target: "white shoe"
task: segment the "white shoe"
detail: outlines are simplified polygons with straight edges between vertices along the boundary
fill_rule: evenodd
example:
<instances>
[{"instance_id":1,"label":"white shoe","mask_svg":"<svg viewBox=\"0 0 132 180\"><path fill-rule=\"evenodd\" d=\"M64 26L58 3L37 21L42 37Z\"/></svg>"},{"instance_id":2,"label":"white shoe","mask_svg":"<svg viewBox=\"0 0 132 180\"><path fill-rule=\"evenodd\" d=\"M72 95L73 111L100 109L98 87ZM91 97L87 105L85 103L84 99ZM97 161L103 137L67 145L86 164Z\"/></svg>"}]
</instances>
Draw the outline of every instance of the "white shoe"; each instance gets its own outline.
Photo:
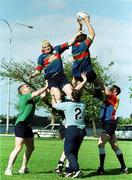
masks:
<instances>
[{"instance_id":1,"label":"white shoe","mask_svg":"<svg viewBox=\"0 0 132 180\"><path fill-rule=\"evenodd\" d=\"M25 169L19 169L19 174L25 174L29 173L29 171L26 167Z\"/></svg>"},{"instance_id":2,"label":"white shoe","mask_svg":"<svg viewBox=\"0 0 132 180\"><path fill-rule=\"evenodd\" d=\"M7 176L12 176L13 174L12 173L12 169L6 169L4 174Z\"/></svg>"},{"instance_id":3,"label":"white shoe","mask_svg":"<svg viewBox=\"0 0 132 180\"><path fill-rule=\"evenodd\" d=\"M73 175L73 173L67 173L66 172L65 177L72 177Z\"/></svg>"},{"instance_id":4,"label":"white shoe","mask_svg":"<svg viewBox=\"0 0 132 180\"><path fill-rule=\"evenodd\" d=\"M81 175L83 175L81 171L80 170L76 172L72 177L73 178L79 178L83 176Z\"/></svg>"},{"instance_id":5,"label":"white shoe","mask_svg":"<svg viewBox=\"0 0 132 180\"><path fill-rule=\"evenodd\" d=\"M128 168L124 167L125 168L121 168L120 171L122 174L128 174L129 172L128 173Z\"/></svg>"},{"instance_id":6,"label":"white shoe","mask_svg":"<svg viewBox=\"0 0 132 180\"><path fill-rule=\"evenodd\" d=\"M56 174L57 173L61 173L64 166L62 165L64 164L58 164L56 168L55 169Z\"/></svg>"}]
</instances>

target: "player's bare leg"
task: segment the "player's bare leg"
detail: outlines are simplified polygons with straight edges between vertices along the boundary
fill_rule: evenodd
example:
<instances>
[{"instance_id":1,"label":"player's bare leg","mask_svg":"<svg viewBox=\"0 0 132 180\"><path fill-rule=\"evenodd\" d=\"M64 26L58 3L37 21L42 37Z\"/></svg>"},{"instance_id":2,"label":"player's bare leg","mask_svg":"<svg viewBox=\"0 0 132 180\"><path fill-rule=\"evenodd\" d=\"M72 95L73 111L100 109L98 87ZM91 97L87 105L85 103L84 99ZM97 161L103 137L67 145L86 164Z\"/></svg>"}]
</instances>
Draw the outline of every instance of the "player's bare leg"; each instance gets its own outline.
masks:
<instances>
[{"instance_id":1,"label":"player's bare leg","mask_svg":"<svg viewBox=\"0 0 132 180\"><path fill-rule=\"evenodd\" d=\"M21 150L23 146L24 142L24 139L23 138L15 137L15 147L13 151L11 153L9 158L8 165L5 172L5 175L12 175L12 167L17 157L17 156Z\"/></svg>"},{"instance_id":2,"label":"player's bare leg","mask_svg":"<svg viewBox=\"0 0 132 180\"><path fill-rule=\"evenodd\" d=\"M66 84L62 89L65 93L68 99L71 99L72 93L73 88L71 84Z\"/></svg>"},{"instance_id":3,"label":"player's bare leg","mask_svg":"<svg viewBox=\"0 0 132 180\"><path fill-rule=\"evenodd\" d=\"M110 137L108 134L104 133L102 133L99 139L98 144L99 151L100 165L97 171L98 176L99 175L103 175L104 173L104 165L106 153L105 152L105 144L109 141Z\"/></svg>"},{"instance_id":4,"label":"player's bare leg","mask_svg":"<svg viewBox=\"0 0 132 180\"><path fill-rule=\"evenodd\" d=\"M24 174L29 172L27 168L27 165L32 153L34 149L34 139L32 138L25 138L24 143L26 147L26 150L23 156L23 157L22 165L19 171L19 173Z\"/></svg>"}]
</instances>

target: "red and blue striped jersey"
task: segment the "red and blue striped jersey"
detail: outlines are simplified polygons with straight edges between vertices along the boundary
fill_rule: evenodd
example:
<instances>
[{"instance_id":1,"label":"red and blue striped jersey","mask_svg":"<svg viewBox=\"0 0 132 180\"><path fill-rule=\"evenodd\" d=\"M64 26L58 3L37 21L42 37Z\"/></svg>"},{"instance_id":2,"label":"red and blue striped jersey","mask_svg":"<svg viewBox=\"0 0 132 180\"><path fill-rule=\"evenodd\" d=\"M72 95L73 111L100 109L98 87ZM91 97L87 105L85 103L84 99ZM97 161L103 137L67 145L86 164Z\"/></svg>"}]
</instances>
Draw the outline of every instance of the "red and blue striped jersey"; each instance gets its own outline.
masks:
<instances>
[{"instance_id":1,"label":"red and blue striped jersey","mask_svg":"<svg viewBox=\"0 0 132 180\"><path fill-rule=\"evenodd\" d=\"M102 106L101 109L101 119L102 121L115 120L115 114L119 104L119 100L117 96L113 93L111 93L111 94L107 96L106 100Z\"/></svg>"},{"instance_id":2,"label":"red and blue striped jersey","mask_svg":"<svg viewBox=\"0 0 132 180\"><path fill-rule=\"evenodd\" d=\"M72 72L73 76L75 76L80 77L82 72L88 72L92 71L92 68L90 55L89 48L92 42L93 41L89 38L88 38L82 42L75 42L72 46L72 53L74 60L72 68Z\"/></svg>"},{"instance_id":3,"label":"red and blue striped jersey","mask_svg":"<svg viewBox=\"0 0 132 180\"><path fill-rule=\"evenodd\" d=\"M69 48L68 43L63 43L65 44L59 45L54 47L52 53L48 54L43 53L43 54L40 55L38 59L38 63L36 69L37 70L42 71L44 68L44 72L45 76L47 76L51 74L56 74L58 72L63 72L63 66L62 62L61 55L65 50Z\"/></svg>"}]
</instances>

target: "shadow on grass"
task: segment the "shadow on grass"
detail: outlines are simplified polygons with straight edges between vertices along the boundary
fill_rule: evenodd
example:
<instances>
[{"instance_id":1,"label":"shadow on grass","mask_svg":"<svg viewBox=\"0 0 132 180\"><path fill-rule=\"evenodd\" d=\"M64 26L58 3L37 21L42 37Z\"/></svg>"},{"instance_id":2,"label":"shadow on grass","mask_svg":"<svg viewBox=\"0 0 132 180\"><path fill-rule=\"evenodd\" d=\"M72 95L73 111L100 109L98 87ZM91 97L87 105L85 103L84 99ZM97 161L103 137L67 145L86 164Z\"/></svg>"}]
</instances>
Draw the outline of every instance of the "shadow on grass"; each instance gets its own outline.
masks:
<instances>
[{"instance_id":1,"label":"shadow on grass","mask_svg":"<svg viewBox=\"0 0 132 180\"><path fill-rule=\"evenodd\" d=\"M118 168L114 169L106 169L105 172L104 176L111 175L121 175L120 170L121 169ZM84 175L82 178L90 177L95 176L100 176L97 174L97 170L93 169L82 169L82 171L93 171L89 173ZM132 168L128 168L128 174L131 174L132 172Z\"/></svg>"},{"instance_id":2,"label":"shadow on grass","mask_svg":"<svg viewBox=\"0 0 132 180\"><path fill-rule=\"evenodd\" d=\"M95 176L99 176L97 173L97 169L80 169L84 172L85 171L86 172L91 171L93 172L91 172L86 174L84 173L83 177L82 178L90 177ZM106 169L105 172L104 176L111 175L120 175L121 173L120 174L120 169L118 168L114 169ZM56 174L57 174L54 170L50 170L48 171L42 171L32 172L35 174L53 174L51 173ZM127 174L131 174L132 172L132 168L128 168L129 173Z\"/></svg>"},{"instance_id":3,"label":"shadow on grass","mask_svg":"<svg viewBox=\"0 0 132 180\"><path fill-rule=\"evenodd\" d=\"M54 170L51 170L47 171L39 171L33 173L35 174L48 174L55 173L55 171Z\"/></svg>"},{"instance_id":4,"label":"shadow on grass","mask_svg":"<svg viewBox=\"0 0 132 180\"><path fill-rule=\"evenodd\" d=\"M28 175L28 174L58 174L54 170L47 170L47 171L34 171L34 172L32 171L31 173L26 173L26 174L24 174L24 175ZM20 175L19 173L15 173L13 175ZM21 175L23 175L21 174Z\"/></svg>"}]
</instances>

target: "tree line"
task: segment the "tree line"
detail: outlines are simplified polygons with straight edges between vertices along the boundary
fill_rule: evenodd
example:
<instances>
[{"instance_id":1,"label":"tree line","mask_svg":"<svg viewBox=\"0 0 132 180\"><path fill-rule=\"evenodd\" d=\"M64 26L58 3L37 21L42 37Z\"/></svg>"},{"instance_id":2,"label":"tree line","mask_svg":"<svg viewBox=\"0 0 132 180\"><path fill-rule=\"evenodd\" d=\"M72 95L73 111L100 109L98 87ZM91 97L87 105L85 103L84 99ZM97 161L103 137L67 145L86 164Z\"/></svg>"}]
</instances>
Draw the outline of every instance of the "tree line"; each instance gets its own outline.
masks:
<instances>
[{"instance_id":1,"label":"tree line","mask_svg":"<svg viewBox=\"0 0 132 180\"><path fill-rule=\"evenodd\" d=\"M30 60L21 62L12 60L10 63L3 59L1 65L0 76L3 78L1 79L10 78L12 83L14 82L25 83L29 85L35 90L44 86L45 85L45 81L42 74L38 76L31 80L30 81L28 77L34 72L36 65L36 63ZM86 104L86 119L85 117L86 124L92 124L93 126L94 132L96 135L96 127L99 123L100 117L100 110L101 102L97 99L93 98L91 94L91 90L93 87L93 85L89 83L85 86L87 90L84 90L82 95L82 99ZM116 82L117 82L118 76L114 74L112 74L111 67L115 65L113 61L109 64L106 66L102 66L99 61L98 57L93 57L91 61L95 71L96 72L98 77L103 81L106 86L110 86ZM54 122L58 121L58 119L63 119L63 113L59 112L52 108L50 95L47 95L45 100L43 101L39 101L37 104L37 108L43 107L43 108L47 109L48 112L51 112L51 121ZM69 61L70 57L71 56L66 56L68 57L63 57L64 66L64 70L66 75L69 80L70 82L72 78L71 70L72 64L73 63ZM132 87L129 88L130 98L132 98ZM132 76L130 76L129 79L130 83L132 80ZM17 109L18 105L16 104L15 108ZM131 119L132 118L130 114L130 121Z\"/></svg>"}]
</instances>

